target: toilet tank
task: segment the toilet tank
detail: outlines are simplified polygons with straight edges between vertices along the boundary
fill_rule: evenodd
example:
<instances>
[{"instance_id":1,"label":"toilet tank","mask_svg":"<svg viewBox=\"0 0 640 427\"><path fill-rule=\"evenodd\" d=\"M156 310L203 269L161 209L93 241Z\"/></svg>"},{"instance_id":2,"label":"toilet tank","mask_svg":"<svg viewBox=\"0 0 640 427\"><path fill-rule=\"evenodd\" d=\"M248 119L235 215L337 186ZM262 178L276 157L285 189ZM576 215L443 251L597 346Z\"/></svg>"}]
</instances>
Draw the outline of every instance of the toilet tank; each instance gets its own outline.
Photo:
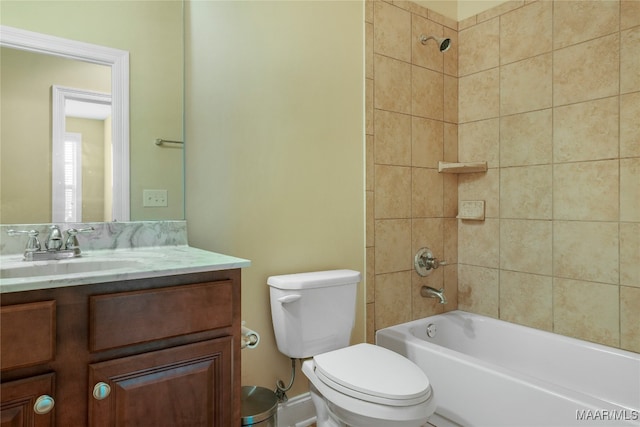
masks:
<instances>
[{"instance_id":1,"label":"toilet tank","mask_svg":"<svg viewBox=\"0 0 640 427\"><path fill-rule=\"evenodd\" d=\"M291 358L306 358L329 351L348 346L355 319L357 285L361 279L360 273L352 270L331 270L314 272L273 276L269 277L267 282L270 287L270 294L272 321L279 351Z\"/></svg>"}]
</instances>

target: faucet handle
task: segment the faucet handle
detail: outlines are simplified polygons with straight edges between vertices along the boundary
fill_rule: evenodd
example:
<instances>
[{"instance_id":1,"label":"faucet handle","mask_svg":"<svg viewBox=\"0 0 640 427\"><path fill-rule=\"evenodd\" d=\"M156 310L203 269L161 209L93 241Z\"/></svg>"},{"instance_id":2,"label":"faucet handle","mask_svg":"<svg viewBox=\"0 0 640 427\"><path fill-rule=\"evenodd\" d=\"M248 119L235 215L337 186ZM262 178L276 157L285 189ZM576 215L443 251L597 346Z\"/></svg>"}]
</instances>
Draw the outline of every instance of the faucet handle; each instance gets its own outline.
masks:
<instances>
[{"instance_id":1,"label":"faucet handle","mask_svg":"<svg viewBox=\"0 0 640 427\"><path fill-rule=\"evenodd\" d=\"M431 270L437 269L439 266L448 264L444 261L441 261L435 258L431 250L426 247L422 247L424 248L419 249L415 256L414 261L414 266L416 271L419 275L424 277L431 273Z\"/></svg>"},{"instance_id":2,"label":"faucet handle","mask_svg":"<svg viewBox=\"0 0 640 427\"><path fill-rule=\"evenodd\" d=\"M81 251L80 250L79 243L76 237L78 233L86 233L94 231L94 227L88 227L80 229L71 228L66 231L67 235L64 246L68 250L73 250L76 255L79 255Z\"/></svg>"},{"instance_id":3,"label":"faucet handle","mask_svg":"<svg viewBox=\"0 0 640 427\"><path fill-rule=\"evenodd\" d=\"M447 265L447 262L443 260L439 260L435 258L431 258L427 260L427 265L431 267L429 268L436 269L441 266Z\"/></svg>"},{"instance_id":4,"label":"faucet handle","mask_svg":"<svg viewBox=\"0 0 640 427\"><path fill-rule=\"evenodd\" d=\"M27 234L29 237L27 244L25 248L25 254L31 252L36 252L41 250L41 246L40 242L38 238L39 232L36 230L28 230L30 231L23 230L19 230L9 229L6 233L10 236L16 236L24 234Z\"/></svg>"}]
</instances>

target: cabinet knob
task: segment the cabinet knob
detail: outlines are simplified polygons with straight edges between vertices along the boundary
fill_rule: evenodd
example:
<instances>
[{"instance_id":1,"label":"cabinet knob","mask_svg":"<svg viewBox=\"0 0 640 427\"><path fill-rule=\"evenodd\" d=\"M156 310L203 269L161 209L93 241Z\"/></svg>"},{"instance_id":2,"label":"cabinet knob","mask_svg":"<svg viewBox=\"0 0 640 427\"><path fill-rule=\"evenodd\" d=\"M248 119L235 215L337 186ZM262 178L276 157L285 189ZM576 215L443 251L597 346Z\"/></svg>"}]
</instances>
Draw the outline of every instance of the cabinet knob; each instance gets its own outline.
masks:
<instances>
[{"instance_id":1,"label":"cabinet knob","mask_svg":"<svg viewBox=\"0 0 640 427\"><path fill-rule=\"evenodd\" d=\"M47 395L40 395L36 400L33 409L36 414L43 415L49 413L53 408L55 404L54 400L51 396Z\"/></svg>"},{"instance_id":2,"label":"cabinet knob","mask_svg":"<svg viewBox=\"0 0 640 427\"><path fill-rule=\"evenodd\" d=\"M110 395L111 389L109 385L103 382L99 382L97 383L96 383L93 389L93 397L97 400L102 400L106 398Z\"/></svg>"}]
</instances>

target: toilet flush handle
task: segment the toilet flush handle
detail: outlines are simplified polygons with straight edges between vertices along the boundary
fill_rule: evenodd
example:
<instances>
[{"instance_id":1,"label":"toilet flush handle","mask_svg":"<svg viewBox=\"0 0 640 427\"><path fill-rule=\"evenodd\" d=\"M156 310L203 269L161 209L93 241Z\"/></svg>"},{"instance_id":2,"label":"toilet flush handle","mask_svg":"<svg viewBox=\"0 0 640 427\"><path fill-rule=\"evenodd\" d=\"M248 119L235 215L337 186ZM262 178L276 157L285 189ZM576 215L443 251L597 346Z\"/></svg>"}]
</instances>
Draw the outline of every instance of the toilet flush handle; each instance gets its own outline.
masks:
<instances>
[{"instance_id":1,"label":"toilet flush handle","mask_svg":"<svg viewBox=\"0 0 640 427\"><path fill-rule=\"evenodd\" d=\"M286 304L291 303L297 301L301 298L301 294L290 294L292 295L287 295L279 298L276 300L282 304Z\"/></svg>"}]
</instances>

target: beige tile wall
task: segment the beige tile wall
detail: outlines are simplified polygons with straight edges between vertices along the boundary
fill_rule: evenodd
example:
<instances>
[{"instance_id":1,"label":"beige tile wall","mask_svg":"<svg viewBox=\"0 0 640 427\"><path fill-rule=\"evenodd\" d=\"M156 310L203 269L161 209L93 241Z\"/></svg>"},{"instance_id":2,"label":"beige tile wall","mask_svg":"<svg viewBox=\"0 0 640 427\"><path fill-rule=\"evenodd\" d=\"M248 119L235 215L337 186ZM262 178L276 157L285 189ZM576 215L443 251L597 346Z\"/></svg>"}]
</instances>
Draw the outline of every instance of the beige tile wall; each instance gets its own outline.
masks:
<instances>
[{"instance_id":1,"label":"beige tile wall","mask_svg":"<svg viewBox=\"0 0 640 427\"><path fill-rule=\"evenodd\" d=\"M373 342L376 329L437 313L457 307L457 226L455 218L457 207L457 176L444 176L437 171L438 160L457 160L458 85L457 72L457 23L409 2L366 1L366 26L367 178L367 340ZM438 258L449 261L450 265L437 270L425 280L413 271L413 255L423 246L429 246ZM420 287L426 284L436 288L445 287L449 303L445 306L420 296ZM442 54L432 40L424 47L417 38L423 33L452 38L453 46L447 53Z\"/></svg>"},{"instance_id":2,"label":"beige tile wall","mask_svg":"<svg viewBox=\"0 0 640 427\"><path fill-rule=\"evenodd\" d=\"M367 186L367 335L370 342L376 329L458 307L520 324L640 352L640 59L640 1L512 1L457 23L409 2L366 1ZM413 254L424 245L451 263L423 280L412 269ZM437 161L488 161L489 170L482 174L451 175L437 173ZM458 200L486 200L485 222L456 221ZM454 41L451 50L443 54L432 44L424 46L417 41L420 33L445 35ZM450 303L444 307L419 295L420 286L445 287Z\"/></svg>"},{"instance_id":3,"label":"beige tile wall","mask_svg":"<svg viewBox=\"0 0 640 427\"><path fill-rule=\"evenodd\" d=\"M461 221L458 225L459 243L459 308L640 353L640 1L556 1L514 2L501 6L500 13L478 15L459 24L459 159L469 161L488 160L488 173L459 177L459 199L485 199L487 220L482 223Z\"/></svg>"}]
</instances>

